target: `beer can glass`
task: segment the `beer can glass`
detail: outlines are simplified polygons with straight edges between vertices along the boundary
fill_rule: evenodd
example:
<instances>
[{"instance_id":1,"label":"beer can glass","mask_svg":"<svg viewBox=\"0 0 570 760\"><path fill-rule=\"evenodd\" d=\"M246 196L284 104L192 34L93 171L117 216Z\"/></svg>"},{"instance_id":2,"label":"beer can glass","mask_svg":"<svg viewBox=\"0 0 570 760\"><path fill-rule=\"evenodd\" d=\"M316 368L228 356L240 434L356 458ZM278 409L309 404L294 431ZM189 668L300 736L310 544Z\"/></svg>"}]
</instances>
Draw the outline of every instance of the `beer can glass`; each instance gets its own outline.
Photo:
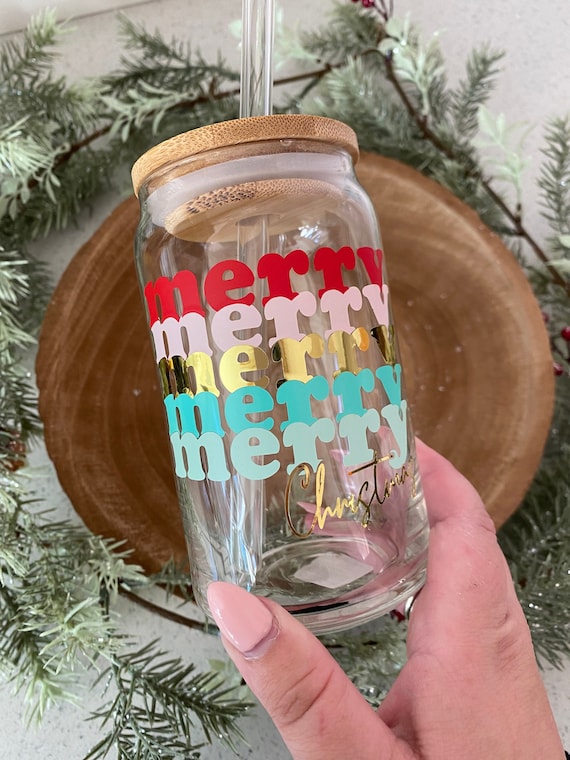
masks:
<instances>
[{"instance_id":1,"label":"beer can glass","mask_svg":"<svg viewBox=\"0 0 570 760\"><path fill-rule=\"evenodd\" d=\"M196 600L207 615L206 589L210 582L222 579L279 602L316 633L339 631L368 621L392 609L421 586L425 573L428 527L385 270L383 249L374 207L353 173L359 152L354 131L336 120L306 115L272 115L215 123L172 138L152 148L135 163L131 177L142 208L135 246L138 275L163 397L165 415Z\"/></svg>"}]
</instances>

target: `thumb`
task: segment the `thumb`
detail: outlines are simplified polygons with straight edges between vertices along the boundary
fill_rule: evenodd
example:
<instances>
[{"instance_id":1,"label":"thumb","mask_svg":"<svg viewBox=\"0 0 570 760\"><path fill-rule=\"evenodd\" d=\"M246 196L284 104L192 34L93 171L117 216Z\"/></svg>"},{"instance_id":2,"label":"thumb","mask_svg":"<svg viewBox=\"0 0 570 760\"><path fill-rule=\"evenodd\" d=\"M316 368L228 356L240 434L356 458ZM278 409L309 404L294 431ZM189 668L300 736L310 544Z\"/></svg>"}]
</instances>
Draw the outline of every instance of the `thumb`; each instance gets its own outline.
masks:
<instances>
[{"instance_id":1,"label":"thumb","mask_svg":"<svg viewBox=\"0 0 570 760\"><path fill-rule=\"evenodd\" d=\"M208 600L211 611L221 631L223 644L247 683L269 713L295 760L339 759L353 756L363 760L375 760L379 757L400 758L396 746L399 742L364 699L325 648L303 625L275 603L255 596L232 584L215 582L208 587Z\"/></svg>"}]
</instances>

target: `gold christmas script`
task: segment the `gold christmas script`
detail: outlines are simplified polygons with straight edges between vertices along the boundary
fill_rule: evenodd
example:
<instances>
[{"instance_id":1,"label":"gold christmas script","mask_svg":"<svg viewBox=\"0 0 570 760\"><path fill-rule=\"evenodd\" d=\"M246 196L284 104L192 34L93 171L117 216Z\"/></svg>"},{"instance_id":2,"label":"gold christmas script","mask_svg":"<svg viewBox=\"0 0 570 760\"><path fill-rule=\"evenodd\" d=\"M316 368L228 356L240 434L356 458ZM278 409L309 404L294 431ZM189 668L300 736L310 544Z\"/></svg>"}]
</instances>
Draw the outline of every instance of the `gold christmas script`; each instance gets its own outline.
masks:
<instances>
[{"instance_id":1,"label":"gold christmas script","mask_svg":"<svg viewBox=\"0 0 570 760\"><path fill-rule=\"evenodd\" d=\"M324 462L318 464L314 480L315 510L311 524L307 531L299 531L295 526L292 515L291 494L293 483L298 479L299 484L303 490L308 490L311 484L313 471L309 464L304 463L295 467L288 478L285 494L285 516L291 532L298 538L308 538L318 526L322 531L329 517L342 519L347 511L353 514L361 513L360 523L364 528L370 524L372 506L375 502L381 506L390 496L395 487L403 485L408 478L412 477L412 496L415 496L414 459L410 458L406 464L390 478L384 480L383 486L379 486L378 465L389 460L390 454L379 458L376 451L372 460L350 471L349 476L372 467L372 479L366 481L361 485L358 494L337 497L334 506L323 504L326 473Z\"/></svg>"}]
</instances>

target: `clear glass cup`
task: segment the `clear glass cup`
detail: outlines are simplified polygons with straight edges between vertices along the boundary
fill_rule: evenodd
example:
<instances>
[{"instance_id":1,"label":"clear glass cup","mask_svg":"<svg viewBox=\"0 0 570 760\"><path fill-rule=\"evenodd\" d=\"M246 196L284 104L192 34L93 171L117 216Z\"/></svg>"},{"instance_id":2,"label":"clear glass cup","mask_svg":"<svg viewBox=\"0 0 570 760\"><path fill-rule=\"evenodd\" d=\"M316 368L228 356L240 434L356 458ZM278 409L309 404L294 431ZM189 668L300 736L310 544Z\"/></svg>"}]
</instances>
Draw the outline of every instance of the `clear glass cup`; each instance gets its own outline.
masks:
<instances>
[{"instance_id":1,"label":"clear glass cup","mask_svg":"<svg viewBox=\"0 0 570 760\"><path fill-rule=\"evenodd\" d=\"M274 115L217 123L173 138L146 152L133 167L133 183L142 209L136 240L136 263L163 394L174 471L188 546L195 597L207 615L206 588L212 580L227 580L280 602L316 633L332 632L363 623L390 610L421 586L425 573L428 527L390 302L381 241L374 207L353 174L359 151L353 130L337 121L304 115Z\"/></svg>"}]
</instances>

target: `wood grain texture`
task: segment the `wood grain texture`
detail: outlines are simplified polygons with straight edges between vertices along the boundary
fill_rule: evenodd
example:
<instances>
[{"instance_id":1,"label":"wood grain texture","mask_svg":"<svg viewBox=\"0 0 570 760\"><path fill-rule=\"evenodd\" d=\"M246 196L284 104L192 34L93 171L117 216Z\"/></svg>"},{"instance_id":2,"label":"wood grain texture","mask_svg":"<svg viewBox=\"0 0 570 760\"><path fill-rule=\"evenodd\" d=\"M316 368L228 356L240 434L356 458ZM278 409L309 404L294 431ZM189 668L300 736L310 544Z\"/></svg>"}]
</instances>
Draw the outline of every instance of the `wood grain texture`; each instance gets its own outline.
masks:
<instances>
[{"instance_id":1,"label":"wood grain texture","mask_svg":"<svg viewBox=\"0 0 570 760\"><path fill-rule=\"evenodd\" d=\"M406 166L377 156L364 154L357 173L376 207L382 231L397 329L416 432L453 462L478 488L496 524L501 525L518 506L538 466L551 419L554 387L549 347L540 311L521 268L496 236L485 227L475 213L447 191ZM41 416L44 420L46 443L62 485L89 528L99 534L125 539L134 552L134 560L154 572L169 558L185 559L186 551L174 487L160 390L134 267L133 239L138 219L138 205L134 199L122 203L71 261L53 296L42 328L37 364Z\"/></svg>"},{"instance_id":2,"label":"wood grain texture","mask_svg":"<svg viewBox=\"0 0 570 760\"><path fill-rule=\"evenodd\" d=\"M156 145L141 156L133 166L131 174L134 190L137 197L142 184L151 174L184 158L194 156L204 155L204 165L211 165L228 158L214 155L209 151L214 151L218 148L237 146L238 150L249 143L255 143L258 152L260 143L285 139L307 139L339 146L348 152L354 161L358 160L359 153L356 135L350 127L342 122L330 118L305 114L273 114L223 121L203 126L175 136Z\"/></svg>"}]
</instances>

